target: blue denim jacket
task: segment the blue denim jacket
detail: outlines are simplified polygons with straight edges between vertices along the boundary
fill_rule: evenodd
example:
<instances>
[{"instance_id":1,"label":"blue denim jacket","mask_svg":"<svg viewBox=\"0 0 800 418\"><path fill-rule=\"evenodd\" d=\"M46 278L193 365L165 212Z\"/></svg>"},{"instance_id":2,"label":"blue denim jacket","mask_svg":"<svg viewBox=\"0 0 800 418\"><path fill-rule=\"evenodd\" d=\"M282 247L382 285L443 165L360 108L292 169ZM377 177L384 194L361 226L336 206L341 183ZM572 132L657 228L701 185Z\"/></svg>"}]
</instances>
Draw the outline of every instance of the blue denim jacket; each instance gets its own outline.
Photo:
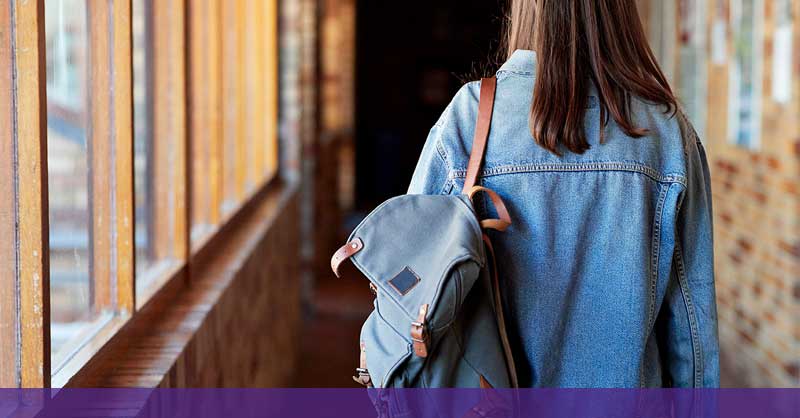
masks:
<instances>
[{"instance_id":1,"label":"blue denim jacket","mask_svg":"<svg viewBox=\"0 0 800 418\"><path fill-rule=\"evenodd\" d=\"M508 232L492 234L504 289L505 311L521 385L537 387L715 387L719 385L718 345L713 260L711 192L706 158L702 144L683 114L664 113L665 108L634 99L631 107L635 126L649 129L648 137L630 138L611 120L605 128L605 141L600 144L600 109L593 89L584 122L591 149L581 155L565 151L560 158L534 143L528 124L536 65L534 52L519 50L497 71L498 85L492 126L480 182L502 195L514 222ZM472 82L461 89L430 132L408 191L413 194L460 194L466 172L477 112L480 82ZM491 205L477 204L482 216L490 215Z\"/></svg>"}]
</instances>

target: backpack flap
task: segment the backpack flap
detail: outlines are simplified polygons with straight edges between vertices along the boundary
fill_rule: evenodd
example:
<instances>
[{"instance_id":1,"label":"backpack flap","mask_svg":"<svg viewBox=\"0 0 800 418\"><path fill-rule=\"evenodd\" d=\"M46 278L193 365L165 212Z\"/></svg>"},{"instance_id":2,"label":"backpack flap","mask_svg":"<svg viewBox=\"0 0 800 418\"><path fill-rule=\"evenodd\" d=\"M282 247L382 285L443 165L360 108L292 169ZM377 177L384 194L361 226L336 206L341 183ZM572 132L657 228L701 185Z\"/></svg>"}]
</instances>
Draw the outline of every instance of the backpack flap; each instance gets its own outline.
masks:
<instances>
[{"instance_id":1,"label":"backpack flap","mask_svg":"<svg viewBox=\"0 0 800 418\"><path fill-rule=\"evenodd\" d=\"M392 317L386 319L400 330L409 329L411 322L416 321L421 307L428 304L426 320L438 328L451 323L456 311L452 308L460 304L452 300L445 301L445 308L437 309L440 303L438 299L447 285L448 274L461 263L472 261L483 267L485 258L480 227L469 201L463 196L435 195L405 195L391 199L380 206L362 221L351 235L349 242L360 242L363 247L350 258L359 269L376 287L378 294L390 300L396 305L391 313Z\"/></svg>"}]
</instances>

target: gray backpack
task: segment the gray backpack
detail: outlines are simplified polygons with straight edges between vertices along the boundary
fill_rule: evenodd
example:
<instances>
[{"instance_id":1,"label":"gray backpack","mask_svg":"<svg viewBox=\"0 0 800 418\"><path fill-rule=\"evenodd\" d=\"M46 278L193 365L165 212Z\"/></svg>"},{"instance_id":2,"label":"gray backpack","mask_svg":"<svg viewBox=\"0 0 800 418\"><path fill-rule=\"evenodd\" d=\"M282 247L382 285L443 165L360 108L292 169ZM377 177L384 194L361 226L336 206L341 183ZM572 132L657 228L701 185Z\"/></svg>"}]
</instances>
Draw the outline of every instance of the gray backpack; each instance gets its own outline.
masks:
<instances>
[{"instance_id":1,"label":"gray backpack","mask_svg":"<svg viewBox=\"0 0 800 418\"><path fill-rule=\"evenodd\" d=\"M496 84L495 77L482 80L478 119L464 187L461 195L402 195L386 201L367 216L351 234L347 243L335 253L330 263L336 275L342 262L349 259L368 278L375 295L374 310L363 325L360 338L360 364L354 379L367 387L384 388L516 388L518 383L504 326L500 292L492 247L484 229L505 230L511 223L507 209L498 195L491 190L475 185L485 151L491 122ZM473 197L479 193L485 194L493 204L499 218L479 220L473 205Z\"/></svg>"}]
</instances>

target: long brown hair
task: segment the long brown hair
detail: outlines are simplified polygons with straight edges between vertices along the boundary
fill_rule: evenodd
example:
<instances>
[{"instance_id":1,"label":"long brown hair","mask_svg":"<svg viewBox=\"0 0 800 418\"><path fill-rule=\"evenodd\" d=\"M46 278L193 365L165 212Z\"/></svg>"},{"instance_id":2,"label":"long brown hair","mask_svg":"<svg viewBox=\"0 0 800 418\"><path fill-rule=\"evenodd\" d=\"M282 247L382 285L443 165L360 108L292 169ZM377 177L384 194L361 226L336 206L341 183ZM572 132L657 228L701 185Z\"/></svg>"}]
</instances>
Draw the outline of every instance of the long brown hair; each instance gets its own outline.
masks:
<instances>
[{"instance_id":1,"label":"long brown hair","mask_svg":"<svg viewBox=\"0 0 800 418\"><path fill-rule=\"evenodd\" d=\"M539 145L559 155L559 143L574 153L582 153L589 148L583 122L587 106L590 83L595 84L600 104L601 127L607 125L610 115L627 135L638 138L647 134L647 130L634 126L631 116L631 97L635 96L649 102L665 106L665 112L674 112L677 108L676 99L647 42L634 0L510 0L510 10L506 33L506 51L507 59L517 49L535 50L537 55L537 69L530 119L530 130Z\"/></svg>"}]
</instances>

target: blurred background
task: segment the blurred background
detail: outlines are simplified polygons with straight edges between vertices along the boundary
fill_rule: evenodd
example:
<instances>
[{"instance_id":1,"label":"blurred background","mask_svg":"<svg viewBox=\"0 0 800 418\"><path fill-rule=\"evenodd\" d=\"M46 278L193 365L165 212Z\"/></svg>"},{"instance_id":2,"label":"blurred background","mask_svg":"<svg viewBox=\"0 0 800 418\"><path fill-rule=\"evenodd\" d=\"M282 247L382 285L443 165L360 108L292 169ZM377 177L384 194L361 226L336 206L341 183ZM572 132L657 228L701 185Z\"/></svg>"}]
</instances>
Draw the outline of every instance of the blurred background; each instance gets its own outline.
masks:
<instances>
[{"instance_id":1,"label":"blurred background","mask_svg":"<svg viewBox=\"0 0 800 418\"><path fill-rule=\"evenodd\" d=\"M343 279L334 279L327 261L355 224L382 200L404 193L428 132L461 84L496 70L504 0L459 0L382 2L349 0L288 0L280 2L280 134L301 144L281 151L281 164L299 172L301 191L303 328L292 386L355 386L350 378L358 359L357 343L360 324L372 308L366 279L350 268ZM723 385L729 387L800 387L800 27L799 0L636 0L652 46L705 145L711 168L714 195L716 267ZM71 344L102 320L105 313L91 308L90 167L86 136L88 35L86 0L46 0L47 88L51 269L52 355L55 363L75 349ZM171 266L173 254L153 244L160 215L154 195L161 185L152 183L151 155L158 142L153 139L152 56L154 15L149 11L156 0L133 0L134 144L137 273L143 283ZM202 224L191 234L202 236Z\"/></svg>"}]
</instances>

